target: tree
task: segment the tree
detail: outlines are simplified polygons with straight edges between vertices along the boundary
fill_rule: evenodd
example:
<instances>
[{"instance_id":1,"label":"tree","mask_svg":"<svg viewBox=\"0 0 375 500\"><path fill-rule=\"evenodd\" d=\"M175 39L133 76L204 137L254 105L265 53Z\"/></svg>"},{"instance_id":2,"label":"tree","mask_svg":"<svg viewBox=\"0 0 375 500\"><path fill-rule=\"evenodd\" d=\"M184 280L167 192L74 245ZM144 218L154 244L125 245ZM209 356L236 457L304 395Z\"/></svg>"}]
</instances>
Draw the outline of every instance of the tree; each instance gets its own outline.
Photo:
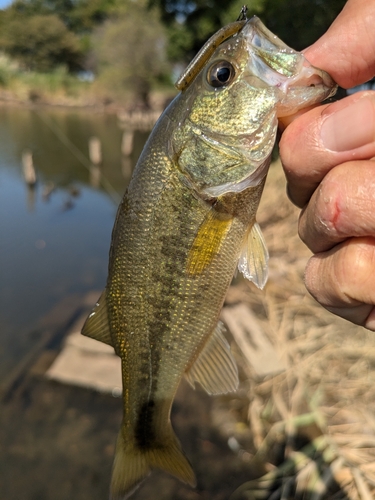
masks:
<instances>
[{"instance_id":1,"label":"tree","mask_svg":"<svg viewBox=\"0 0 375 500\"><path fill-rule=\"evenodd\" d=\"M168 52L177 62L182 60L188 61L193 57L212 34L226 24L236 20L243 5L243 0L158 0L149 0L149 6L159 8L162 16L162 20L167 27L170 34ZM256 11L260 0L254 0L252 3L252 12Z\"/></svg>"},{"instance_id":2,"label":"tree","mask_svg":"<svg viewBox=\"0 0 375 500\"><path fill-rule=\"evenodd\" d=\"M212 34L226 24L235 21L244 2L239 0L149 0L149 5L159 7L162 13L162 20L168 27L172 26L171 34L173 58L182 59L184 55L183 51L187 50L187 55L191 58ZM311 44L324 33L345 4L347 0L254 0L248 3L249 8L248 15L258 15L267 27L293 48L300 50ZM186 41L185 32L189 32L189 38L186 43L181 44L181 52L177 51L176 40L179 36Z\"/></svg>"},{"instance_id":3,"label":"tree","mask_svg":"<svg viewBox=\"0 0 375 500\"><path fill-rule=\"evenodd\" d=\"M116 18L109 20L95 32L93 43L94 51L97 61L97 70L99 81L117 97L131 96L134 107L150 108L149 95L153 86L165 78L168 72L168 66L165 55L166 35L163 27L155 10L148 11L139 4L129 3Z\"/></svg>"},{"instance_id":4,"label":"tree","mask_svg":"<svg viewBox=\"0 0 375 500\"><path fill-rule=\"evenodd\" d=\"M70 13L69 22L70 29L77 33L87 33L92 31L97 26L101 24L111 16L115 10L115 6L116 0L80 0L74 3L75 7Z\"/></svg>"},{"instance_id":5,"label":"tree","mask_svg":"<svg viewBox=\"0 0 375 500\"><path fill-rule=\"evenodd\" d=\"M82 56L78 38L71 32L67 28L63 22L55 15L35 15L27 18L23 16L14 18L3 24L1 32L0 47L7 53L19 61L27 70L48 71L59 65L66 65L69 70L75 70L81 68Z\"/></svg>"},{"instance_id":6,"label":"tree","mask_svg":"<svg viewBox=\"0 0 375 500\"><path fill-rule=\"evenodd\" d=\"M313 43L328 29L330 25L345 5L346 0L331 0L327 1L315 0L263 0L263 4L261 14L262 20L270 30L276 34L286 43L297 50L301 50L307 47Z\"/></svg>"},{"instance_id":7,"label":"tree","mask_svg":"<svg viewBox=\"0 0 375 500\"><path fill-rule=\"evenodd\" d=\"M110 15L117 0L15 0L5 11L7 18L18 18L22 17L29 18L36 15L54 15L58 16L68 29L77 34L86 33L90 31L96 26L104 21Z\"/></svg>"}]
</instances>

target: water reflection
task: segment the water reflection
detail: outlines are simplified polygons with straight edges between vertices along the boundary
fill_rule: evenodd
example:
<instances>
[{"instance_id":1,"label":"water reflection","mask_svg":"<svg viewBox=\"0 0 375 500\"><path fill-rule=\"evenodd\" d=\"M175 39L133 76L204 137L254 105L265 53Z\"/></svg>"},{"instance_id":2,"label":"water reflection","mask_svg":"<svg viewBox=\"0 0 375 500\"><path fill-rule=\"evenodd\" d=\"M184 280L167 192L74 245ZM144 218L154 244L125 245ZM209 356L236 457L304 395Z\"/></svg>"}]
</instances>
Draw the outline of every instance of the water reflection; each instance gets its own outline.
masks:
<instances>
[{"instance_id":1,"label":"water reflection","mask_svg":"<svg viewBox=\"0 0 375 500\"><path fill-rule=\"evenodd\" d=\"M0 341L0 378L20 360L32 343L32 332L41 317L65 296L77 292L83 293L93 289L101 290L105 282L111 230L116 212L117 204L129 181L132 169L145 140L145 134L135 134L134 139L134 149L129 157L122 158L121 147L123 132L119 127L115 116L77 110L47 109L36 110L4 107L0 109ZM89 137L100 138L102 159L100 164L91 164L89 157ZM36 184L25 183L22 160L25 151L32 160L36 175Z\"/></svg>"},{"instance_id":2,"label":"water reflection","mask_svg":"<svg viewBox=\"0 0 375 500\"><path fill-rule=\"evenodd\" d=\"M93 165L93 163L90 167L90 185L94 188L99 188L99 187L101 183L101 170L99 165Z\"/></svg>"},{"instance_id":3,"label":"water reflection","mask_svg":"<svg viewBox=\"0 0 375 500\"><path fill-rule=\"evenodd\" d=\"M29 212L34 212L35 208L36 197L35 194L35 185L27 185L27 208Z\"/></svg>"}]
</instances>

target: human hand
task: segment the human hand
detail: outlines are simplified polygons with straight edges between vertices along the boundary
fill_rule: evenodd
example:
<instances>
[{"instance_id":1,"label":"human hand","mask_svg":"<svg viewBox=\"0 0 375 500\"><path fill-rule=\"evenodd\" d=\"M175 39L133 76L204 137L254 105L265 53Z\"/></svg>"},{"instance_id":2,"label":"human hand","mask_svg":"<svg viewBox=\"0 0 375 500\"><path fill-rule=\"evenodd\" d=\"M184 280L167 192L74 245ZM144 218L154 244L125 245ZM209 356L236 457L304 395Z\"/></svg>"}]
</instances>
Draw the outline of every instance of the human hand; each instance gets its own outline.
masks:
<instances>
[{"instance_id":1,"label":"human hand","mask_svg":"<svg viewBox=\"0 0 375 500\"><path fill-rule=\"evenodd\" d=\"M306 287L319 303L337 315L375 331L375 137L375 91L368 91L354 94L338 102L318 107L283 121L285 128L280 143L280 155L287 178L289 196L296 205L303 208L299 222L299 235L314 254L306 267L305 276ZM375 76L375 0L349 0L341 13L324 36L305 51L306 58L314 65L327 71L340 86L347 88L363 83Z\"/></svg>"}]
</instances>

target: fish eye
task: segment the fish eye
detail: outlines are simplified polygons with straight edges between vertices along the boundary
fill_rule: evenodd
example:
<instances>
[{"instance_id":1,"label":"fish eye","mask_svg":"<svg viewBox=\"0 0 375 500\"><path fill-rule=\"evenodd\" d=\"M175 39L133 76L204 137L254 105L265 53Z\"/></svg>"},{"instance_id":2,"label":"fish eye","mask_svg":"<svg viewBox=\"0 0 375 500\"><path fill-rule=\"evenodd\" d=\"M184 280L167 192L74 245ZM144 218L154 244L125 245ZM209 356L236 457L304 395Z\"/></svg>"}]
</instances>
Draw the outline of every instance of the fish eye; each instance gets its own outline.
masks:
<instances>
[{"instance_id":1,"label":"fish eye","mask_svg":"<svg viewBox=\"0 0 375 500\"><path fill-rule=\"evenodd\" d=\"M225 60L221 60L223 61L216 62L210 67L207 73L207 80L210 85L215 88L223 87L228 84L232 81L235 75L235 69L231 63Z\"/></svg>"}]
</instances>

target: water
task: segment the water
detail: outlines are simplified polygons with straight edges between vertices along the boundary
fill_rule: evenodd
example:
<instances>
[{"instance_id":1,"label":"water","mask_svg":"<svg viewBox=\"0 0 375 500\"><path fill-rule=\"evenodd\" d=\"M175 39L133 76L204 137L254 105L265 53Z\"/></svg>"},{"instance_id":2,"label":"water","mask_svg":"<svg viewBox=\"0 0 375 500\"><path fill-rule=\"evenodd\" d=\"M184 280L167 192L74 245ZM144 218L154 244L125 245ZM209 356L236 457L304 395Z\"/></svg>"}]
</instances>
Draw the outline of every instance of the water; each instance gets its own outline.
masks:
<instances>
[{"instance_id":1,"label":"water","mask_svg":"<svg viewBox=\"0 0 375 500\"><path fill-rule=\"evenodd\" d=\"M20 365L38 339L38 323L54 306L71 294L102 290L105 284L111 232L119 200L129 180L132 168L145 139L145 135L137 134L133 158L125 160L120 155L122 134L115 117L81 111L12 109L0 107L0 389L3 380L9 380L9 372ZM12 394L0 402L0 497L9 500L79 500L108 498L108 490L116 439L122 416L122 404L119 398L51 381L34 372L12 389ZM229 451L225 439L212 430L209 417L212 400L200 391L193 391L183 384L177 396L173 411L175 426L184 448L191 457L200 480L199 492L195 492L170 476L155 473L134 496L134 500L151 498L156 490L165 499L209 499L226 497L248 477L247 465ZM88 158L88 139L95 135L101 139L103 150L102 178L104 186L98 184L98 171L91 168ZM22 154L27 149L32 150L38 181L34 189L27 188L22 173ZM222 475L231 477L223 484L214 478ZM47 197L46 185L56 187Z\"/></svg>"},{"instance_id":2,"label":"water","mask_svg":"<svg viewBox=\"0 0 375 500\"><path fill-rule=\"evenodd\" d=\"M120 157L122 133L114 116L79 110L75 111L45 109L37 110L2 107L0 112L0 379L18 362L30 348L33 341L32 333L39 320L61 299L71 293L103 289L106 278L110 237L118 203L130 178L132 167L146 137L139 134L131 160ZM22 172L22 154L26 149L32 152L38 181L32 190L25 183ZM88 156L88 142L91 135L101 138L103 162L100 170L91 168ZM102 184L97 183L100 172ZM47 195L53 185L53 191Z\"/></svg>"}]
</instances>

